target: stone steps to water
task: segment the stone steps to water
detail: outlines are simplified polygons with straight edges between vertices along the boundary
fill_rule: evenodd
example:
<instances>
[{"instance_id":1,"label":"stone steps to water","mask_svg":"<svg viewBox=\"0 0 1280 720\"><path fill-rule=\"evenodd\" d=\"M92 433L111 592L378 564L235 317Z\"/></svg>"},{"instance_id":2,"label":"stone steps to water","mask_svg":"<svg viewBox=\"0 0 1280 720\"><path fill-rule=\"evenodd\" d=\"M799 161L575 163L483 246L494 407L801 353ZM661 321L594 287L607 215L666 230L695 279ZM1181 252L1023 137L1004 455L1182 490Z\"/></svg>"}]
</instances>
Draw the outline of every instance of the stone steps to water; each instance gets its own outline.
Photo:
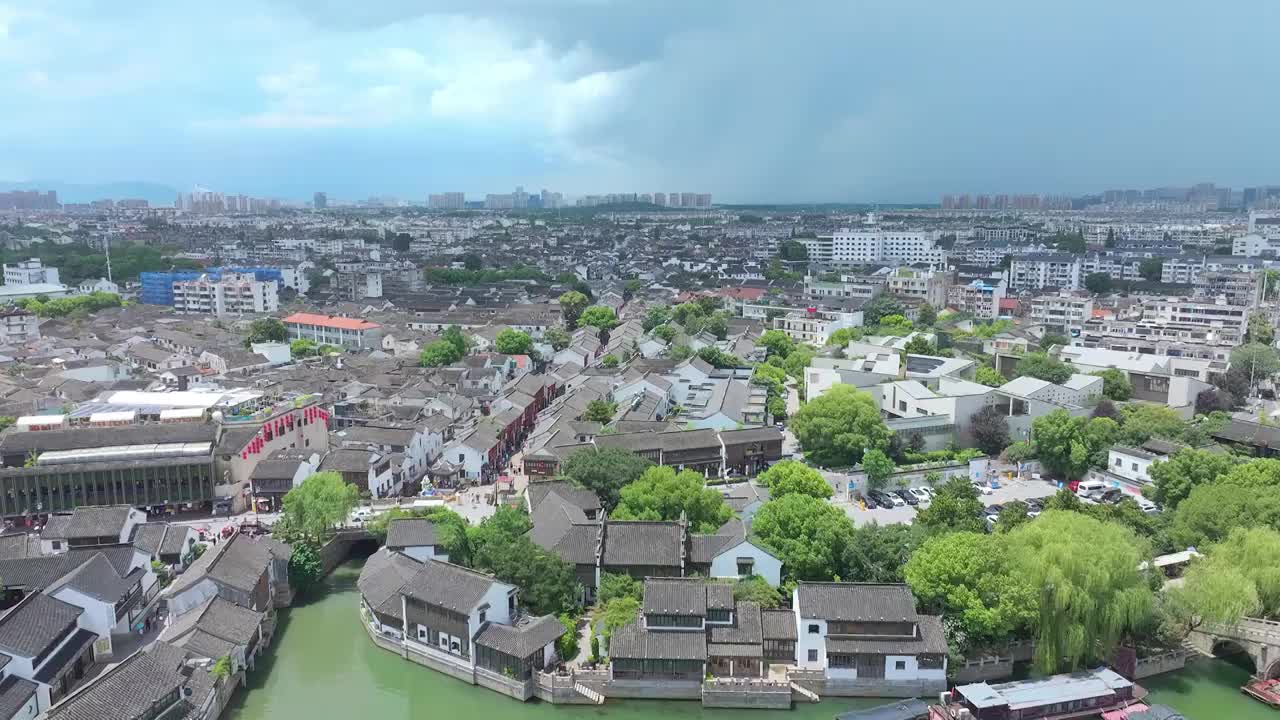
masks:
<instances>
[{"instance_id":1,"label":"stone steps to water","mask_svg":"<svg viewBox=\"0 0 1280 720\"><path fill-rule=\"evenodd\" d=\"M790 682L789 685L793 692L797 693L806 698L811 702L816 703L820 701L818 694L794 682Z\"/></svg>"},{"instance_id":2,"label":"stone steps to water","mask_svg":"<svg viewBox=\"0 0 1280 720\"><path fill-rule=\"evenodd\" d=\"M604 696L591 688L579 683L574 683L574 691L590 700L596 704L603 704L605 700Z\"/></svg>"}]
</instances>

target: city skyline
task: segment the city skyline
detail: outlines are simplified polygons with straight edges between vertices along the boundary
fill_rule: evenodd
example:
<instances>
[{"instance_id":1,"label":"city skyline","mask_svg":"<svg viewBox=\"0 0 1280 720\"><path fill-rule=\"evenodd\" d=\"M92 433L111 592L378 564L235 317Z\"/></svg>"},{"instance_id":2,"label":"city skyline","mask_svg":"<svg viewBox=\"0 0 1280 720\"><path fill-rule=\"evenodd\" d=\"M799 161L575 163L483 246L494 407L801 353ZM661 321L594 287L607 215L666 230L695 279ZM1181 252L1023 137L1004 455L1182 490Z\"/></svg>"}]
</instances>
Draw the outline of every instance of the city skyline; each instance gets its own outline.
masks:
<instances>
[{"instance_id":1,"label":"city skyline","mask_svg":"<svg viewBox=\"0 0 1280 720\"><path fill-rule=\"evenodd\" d=\"M1069 17L993 1L976 6L882 7L818 4L801 13L756 1L727 14L713 4L582 2L427 4L374 0L355 9L332 2L233 3L178 12L148 1L109 11L68 1L34 7L0 2L0 88L11 102L0 131L23 140L0 158L0 180L55 178L80 184L135 179L186 189L199 182L249 195L306 199L320 188L336 199L385 194L417 199L444 190L548 186L571 198L610 188L664 188L674 179L728 202L920 202L950 191L1076 194L1104 186L1143 187L1209 178L1231 187L1259 185L1280 161L1280 147L1266 143L1271 113L1256 69L1270 68L1265 30L1280 10L1265 2L1239 2L1230 13L1203 6L1171 12L1154 2L1079 5ZM1223 98L1249 98L1249 112L1223 113Z\"/></svg>"}]
</instances>

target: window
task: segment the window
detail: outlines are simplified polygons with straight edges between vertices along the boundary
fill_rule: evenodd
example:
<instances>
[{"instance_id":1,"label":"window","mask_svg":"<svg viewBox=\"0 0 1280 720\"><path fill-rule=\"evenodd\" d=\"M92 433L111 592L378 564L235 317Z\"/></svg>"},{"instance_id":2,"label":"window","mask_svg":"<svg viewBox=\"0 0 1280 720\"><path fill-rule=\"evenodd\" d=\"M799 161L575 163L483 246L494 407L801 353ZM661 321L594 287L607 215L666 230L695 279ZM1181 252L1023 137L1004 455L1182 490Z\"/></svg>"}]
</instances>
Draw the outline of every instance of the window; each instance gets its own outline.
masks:
<instances>
[{"instance_id":1,"label":"window","mask_svg":"<svg viewBox=\"0 0 1280 720\"><path fill-rule=\"evenodd\" d=\"M417 627L417 636L419 640L427 640L428 634L428 628L420 624Z\"/></svg>"},{"instance_id":2,"label":"window","mask_svg":"<svg viewBox=\"0 0 1280 720\"><path fill-rule=\"evenodd\" d=\"M60 550L62 546L62 545L61 541L55 541L57 540L53 541L52 542L52 548L55 550Z\"/></svg>"},{"instance_id":3,"label":"window","mask_svg":"<svg viewBox=\"0 0 1280 720\"><path fill-rule=\"evenodd\" d=\"M754 560L750 558L739 558L737 561L737 574L741 577L746 577L754 574Z\"/></svg>"},{"instance_id":4,"label":"window","mask_svg":"<svg viewBox=\"0 0 1280 720\"><path fill-rule=\"evenodd\" d=\"M1134 463L1131 463L1131 470L1136 471L1138 470L1138 465L1136 462L1132 462Z\"/></svg>"},{"instance_id":5,"label":"window","mask_svg":"<svg viewBox=\"0 0 1280 720\"><path fill-rule=\"evenodd\" d=\"M486 622L486 615L487 611L482 609L479 613L479 623L482 624Z\"/></svg>"},{"instance_id":6,"label":"window","mask_svg":"<svg viewBox=\"0 0 1280 720\"><path fill-rule=\"evenodd\" d=\"M895 670L902 671L906 670L906 662L903 660L895 661Z\"/></svg>"},{"instance_id":7,"label":"window","mask_svg":"<svg viewBox=\"0 0 1280 720\"><path fill-rule=\"evenodd\" d=\"M1122 464L1122 459L1118 457L1116 457L1114 465L1119 468Z\"/></svg>"},{"instance_id":8,"label":"window","mask_svg":"<svg viewBox=\"0 0 1280 720\"><path fill-rule=\"evenodd\" d=\"M807 656L809 662L816 662L818 658L817 657L817 649L809 649Z\"/></svg>"},{"instance_id":9,"label":"window","mask_svg":"<svg viewBox=\"0 0 1280 720\"><path fill-rule=\"evenodd\" d=\"M808 624L808 634L819 634L820 630L820 626L817 624Z\"/></svg>"}]
</instances>

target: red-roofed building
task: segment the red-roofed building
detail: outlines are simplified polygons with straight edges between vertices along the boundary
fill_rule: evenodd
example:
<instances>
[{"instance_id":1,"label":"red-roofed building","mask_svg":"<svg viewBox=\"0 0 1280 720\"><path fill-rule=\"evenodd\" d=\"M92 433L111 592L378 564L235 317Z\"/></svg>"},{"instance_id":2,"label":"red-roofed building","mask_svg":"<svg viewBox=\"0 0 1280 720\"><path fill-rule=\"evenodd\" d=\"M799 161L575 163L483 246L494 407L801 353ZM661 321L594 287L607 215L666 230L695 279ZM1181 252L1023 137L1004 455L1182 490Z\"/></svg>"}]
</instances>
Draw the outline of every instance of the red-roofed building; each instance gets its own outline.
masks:
<instances>
[{"instance_id":1,"label":"red-roofed building","mask_svg":"<svg viewBox=\"0 0 1280 720\"><path fill-rule=\"evenodd\" d=\"M309 313L295 313L283 319L291 339L306 339L317 343L359 348L378 347L380 342L381 328L379 324L355 318L331 316Z\"/></svg>"}]
</instances>

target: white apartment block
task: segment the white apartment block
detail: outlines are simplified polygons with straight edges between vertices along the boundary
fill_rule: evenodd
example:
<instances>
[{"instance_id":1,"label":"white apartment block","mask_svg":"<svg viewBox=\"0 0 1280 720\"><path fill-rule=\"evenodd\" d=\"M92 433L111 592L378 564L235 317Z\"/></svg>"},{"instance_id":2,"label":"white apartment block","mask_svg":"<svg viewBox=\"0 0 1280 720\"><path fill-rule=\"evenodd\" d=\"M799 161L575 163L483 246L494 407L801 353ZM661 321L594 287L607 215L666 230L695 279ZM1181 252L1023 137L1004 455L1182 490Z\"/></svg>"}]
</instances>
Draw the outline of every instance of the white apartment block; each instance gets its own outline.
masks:
<instances>
[{"instance_id":1,"label":"white apartment block","mask_svg":"<svg viewBox=\"0 0 1280 720\"><path fill-rule=\"evenodd\" d=\"M1038 254L1013 258L1009 274L1008 288L1018 291L1051 288L1074 290L1081 288L1082 278L1082 261L1080 257L1067 254Z\"/></svg>"},{"instance_id":2,"label":"white apartment block","mask_svg":"<svg viewBox=\"0 0 1280 720\"><path fill-rule=\"evenodd\" d=\"M987 281L976 279L966 284L953 285L948 289L947 306L961 312L969 313L976 319L990 320L1000 316L1000 303L1006 296L1006 281Z\"/></svg>"},{"instance_id":3,"label":"white apartment block","mask_svg":"<svg viewBox=\"0 0 1280 720\"><path fill-rule=\"evenodd\" d=\"M205 314L220 317L235 315L272 313L279 309L278 286L274 280L258 281L253 274L227 273L218 280L212 280L206 275L194 280L173 282L174 309L177 313Z\"/></svg>"},{"instance_id":4,"label":"white apartment block","mask_svg":"<svg viewBox=\"0 0 1280 720\"><path fill-rule=\"evenodd\" d=\"M885 277L885 286L888 292L899 297L916 298L937 308L943 307L947 304L950 276L946 271L920 270L899 266Z\"/></svg>"},{"instance_id":5,"label":"white apartment block","mask_svg":"<svg viewBox=\"0 0 1280 720\"><path fill-rule=\"evenodd\" d=\"M773 319L773 327L782 331L794 341L814 345L818 347L825 346L832 333L839 329L857 327L863 325L863 315L861 311L847 312L816 310L812 311L803 310L792 312L784 316Z\"/></svg>"},{"instance_id":6,"label":"white apartment block","mask_svg":"<svg viewBox=\"0 0 1280 720\"><path fill-rule=\"evenodd\" d=\"M1257 234L1268 239L1280 241L1280 212L1272 211L1251 211L1249 218L1248 233Z\"/></svg>"},{"instance_id":7,"label":"white apartment block","mask_svg":"<svg viewBox=\"0 0 1280 720\"><path fill-rule=\"evenodd\" d=\"M1032 323L1044 325L1050 332L1065 333L1070 330L1078 330L1091 318L1093 309L1093 298L1086 294L1063 291L1053 295L1043 295L1033 298L1030 304L1029 317Z\"/></svg>"},{"instance_id":8,"label":"white apartment block","mask_svg":"<svg viewBox=\"0 0 1280 720\"><path fill-rule=\"evenodd\" d=\"M1103 273L1111 276L1114 280L1129 281L1136 281L1142 279L1140 272L1141 259L1113 254L1094 254L1083 257L1081 265L1081 283L1087 275L1095 273Z\"/></svg>"},{"instance_id":9,"label":"white apartment block","mask_svg":"<svg viewBox=\"0 0 1280 720\"><path fill-rule=\"evenodd\" d=\"M878 275L841 275L839 281L825 281L813 276L806 276L804 281L805 293L807 297L816 298L857 298L870 299L883 290L885 286L885 277Z\"/></svg>"},{"instance_id":10,"label":"white apartment block","mask_svg":"<svg viewBox=\"0 0 1280 720\"><path fill-rule=\"evenodd\" d=\"M888 230L869 225L859 229L844 229L827 236L799 239L806 247L811 262L831 266L857 266L877 263L896 262L907 264L945 264L947 257L946 252L936 246L935 233L922 231Z\"/></svg>"},{"instance_id":11,"label":"white apartment block","mask_svg":"<svg viewBox=\"0 0 1280 720\"><path fill-rule=\"evenodd\" d=\"M1177 324L1146 321L1099 319L1087 323L1077 338L1073 338L1072 344L1080 347L1105 349L1120 352L1226 361L1232 349L1243 342L1243 330L1239 327L1206 327L1202 325Z\"/></svg>"},{"instance_id":12,"label":"white apartment block","mask_svg":"<svg viewBox=\"0 0 1280 720\"><path fill-rule=\"evenodd\" d=\"M45 267L39 259L34 258L18 262L14 264L3 264L4 285L60 284L58 268Z\"/></svg>"},{"instance_id":13,"label":"white apartment block","mask_svg":"<svg viewBox=\"0 0 1280 720\"><path fill-rule=\"evenodd\" d=\"M1212 302L1175 298L1148 300L1143 306L1143 319L1168 324L1194 325L1204 327L1235 329L1243 333L1247 324L1248 308L1229 304L1223 299Z\"/></svg>"}]
</instances>

